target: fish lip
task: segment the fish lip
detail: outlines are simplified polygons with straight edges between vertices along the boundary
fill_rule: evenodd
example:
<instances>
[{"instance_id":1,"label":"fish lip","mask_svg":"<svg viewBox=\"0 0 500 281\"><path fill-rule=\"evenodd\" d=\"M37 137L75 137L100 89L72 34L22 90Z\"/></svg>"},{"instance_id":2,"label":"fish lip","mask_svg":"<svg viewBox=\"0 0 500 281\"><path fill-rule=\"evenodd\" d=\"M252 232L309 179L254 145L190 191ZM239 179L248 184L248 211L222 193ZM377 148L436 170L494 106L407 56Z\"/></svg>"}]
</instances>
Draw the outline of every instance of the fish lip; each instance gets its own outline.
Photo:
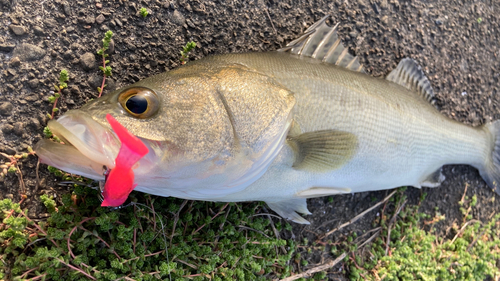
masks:
<instances>
[{"instance_id":1,"label":"fish lip","mask_svg":"<svg viewBox=\"0 0 500 281\"><path fill-rule=\"evenodd\" d=\"M68 157L67 161L57 156L58 152L55 150L63 148L60 146L54 146L41 141L36 146L38 149L37 153L42 162L54 166L63 170L71 170L70 172L78 174L84 171L87 176L96 179L103 179L102 171L102 167L113 168L115 165L115 159L120 146L120 142L112 130L105 127L98 122L94 120L91 116L80 110L72 110L57 119L48 122L48 126L52 133L57 136L63 141L65 146L63 150L68 153L72 153L72 157ZM74 155L80 155L88 159L79 160ZM94 172L89 176L89 167L93 168ZM101 171L96 171L100 165ZM69 146L74 147L75 152ZM59 161L54 161L56 157ZM80 162L80 165L74 162Z\"/></svg>"}]
</instances>

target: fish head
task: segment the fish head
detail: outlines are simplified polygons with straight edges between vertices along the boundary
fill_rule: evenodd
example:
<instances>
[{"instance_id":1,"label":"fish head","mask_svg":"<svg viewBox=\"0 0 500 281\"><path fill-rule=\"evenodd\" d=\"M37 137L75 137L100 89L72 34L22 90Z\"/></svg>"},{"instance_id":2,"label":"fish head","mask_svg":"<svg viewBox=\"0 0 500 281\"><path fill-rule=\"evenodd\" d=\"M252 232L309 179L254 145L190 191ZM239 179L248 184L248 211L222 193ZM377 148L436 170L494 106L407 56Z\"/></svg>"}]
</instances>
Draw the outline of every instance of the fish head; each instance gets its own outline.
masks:
<instances>
[{"instance_id":1,"label":"fish head","mask_svg":"<svg viewBox=\"0 0 500 281\"><path fill-rule=\"evenodd\" d=\"M209 67L201 71L195 63L193 68L186 67L145 79L92 101L79 109L69 111L58 119L49 121L48 126L65 144L60 144L47 140L40 141L34 149L42 162L65 171L97 180L104 180L103 170L115 168L115 159L120 148L120 141L106 120L106 114L110 114L131 133L138 138L147 146L149 151L134 167L136 190L163 196L172 196L189 199L214 200L222 196L242 190L262 175L275 157L285 139L290 120L290 112L294 102L293 96L276 85L268 89L260 85L259 95L267 95L267 100L251 99L255 104L236 103L235 99L248 99L251 94L252 80L240 81L247 84L247 93L228 94L245 88L236 86L231 70ZM272 105L271 112L262 102L274 103L269 98L273 92L280 102ZM261 105L253 109L247 107Z\"/></svg>"}]
</instances>

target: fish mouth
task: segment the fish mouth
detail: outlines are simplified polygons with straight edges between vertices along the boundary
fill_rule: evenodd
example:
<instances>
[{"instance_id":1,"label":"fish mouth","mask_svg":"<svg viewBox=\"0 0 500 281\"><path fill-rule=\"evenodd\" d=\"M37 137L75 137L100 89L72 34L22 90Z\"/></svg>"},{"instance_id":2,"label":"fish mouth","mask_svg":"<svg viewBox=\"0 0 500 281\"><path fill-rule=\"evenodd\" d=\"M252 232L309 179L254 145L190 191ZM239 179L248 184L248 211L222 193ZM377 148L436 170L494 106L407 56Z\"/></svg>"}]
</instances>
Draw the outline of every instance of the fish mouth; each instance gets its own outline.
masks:
<instances>
[{"instance_id":1,"label":"fish mouth","mask_svg":"<svg viewBox=\"0 0 500 281\"><path fill-rule=\"evenodd\" d=\"M79 110L71 110L56 120L52 120L48 122L48 126L52 133L61 139L63 143L59 143L46 139L39 141L35 146L35 151L42 163L58 168L67 172L77 174L96 180L104 180L104 166L111 169L115 166L115 159L120 146L120 142L112 130L103 126L84 112Z\"/></svg>"}]
</instances>

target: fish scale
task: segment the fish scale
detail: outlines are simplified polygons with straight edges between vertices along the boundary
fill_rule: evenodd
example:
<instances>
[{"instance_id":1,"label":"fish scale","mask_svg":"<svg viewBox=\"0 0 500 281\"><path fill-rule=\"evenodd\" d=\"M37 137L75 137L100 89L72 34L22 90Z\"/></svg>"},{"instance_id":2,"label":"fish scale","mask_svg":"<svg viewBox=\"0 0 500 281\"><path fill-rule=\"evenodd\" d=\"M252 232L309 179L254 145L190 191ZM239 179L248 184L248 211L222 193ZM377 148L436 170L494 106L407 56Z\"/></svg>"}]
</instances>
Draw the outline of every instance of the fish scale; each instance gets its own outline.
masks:
<instances>
[{"instance_id":1,"label":"fish scale","mask_svg":"<svg viewBox=\"0 0 500 281\"><path fill-rule=\"evenodd\" d=\"M332 129L351 132L361 138L359 154L360 161L353 159L351 164L338 171L333 171L330 176L321 175L312 177L311 186L329 182L332 188L343 183L332 180L342 174L349 175L345 183L362 177L368 179L350 188L352 192L381 189L379 182L384 183L386 176L397 177L392 186L411 185L418 186L425 176L445 164L471 164L477 167L481 165L490 145L486 140L484 130L465 126L442 115L429 103L417 95L400 86L384 80L364 75L341 68L322 64L312 63L304 65L304 59L291 59L289 54L265 53L261 54L223 55L211 59L222 60L228 63L237 62L270 75L293 92L296 99L296 105L294 109L294 119L299 125L303 133L327 129ZM391 149L390 145L383 144L389 139L401 139L405 149ZM373 173L363 176L360 170L370 166ZM381 180L377 174L384 171L391 171L392 175L382 174ZM402 177L399 167L412 176ZM344 103L339 103L342 98Z\"/></svg>"}]
</instances>

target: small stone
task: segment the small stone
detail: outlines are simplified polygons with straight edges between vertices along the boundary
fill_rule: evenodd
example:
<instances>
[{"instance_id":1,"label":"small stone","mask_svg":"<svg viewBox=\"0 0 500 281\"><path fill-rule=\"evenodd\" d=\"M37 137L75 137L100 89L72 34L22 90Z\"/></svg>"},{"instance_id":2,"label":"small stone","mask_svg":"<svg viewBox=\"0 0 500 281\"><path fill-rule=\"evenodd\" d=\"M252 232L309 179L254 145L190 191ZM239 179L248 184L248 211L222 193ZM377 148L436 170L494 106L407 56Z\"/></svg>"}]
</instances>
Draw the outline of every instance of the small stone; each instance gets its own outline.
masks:
<instances>
[{"instance_id":1,"label":"small stone","mask_svg":"<svg viewBox=\"0 0 500 281\"><path fill-rule=\"evenodd\" d=\"M0 114L4 116L10 116L12 113L13 107L12 103L8 102L2 102L4 103L0 104Z\"/></svg>"},{"instance_id":2,"label":"small stone","mask_svg":"<svg viewBox=\"0 0 500 281\"><path fill-rule=\"evenodd\" d=\"M26 34L26 30L24 26L17 25L11 24L9 27L14 34L20 36Z\"/></svg>"},{"instance_id":3,"label":"small stone","mask_svg":"<svg viewBox=\"0 0 500 281\"><path fill-rule=\"evenodd\" d=\"M31 102L35 102L39 100L39 95L35 94L28 96L25 98L26 101Z\"/></svg>"},{"instance_id":4,"label":"small stone","mask_svg":"<svg viewBox=\"0 0 500 281\"><path fill-rule=\"evenodd\" d=\"M62 5L64 13L67 16L71 16L72 14L71 8L68 2L63 2Z\"/></svg>"},{"instance_id":5,"label":"small stone","mask_svg":"<svg viewBox=\"0 0 500 281\"><path fill-rule=\"evenodd\" d=\"M29 125L32 129L37 130L41 127L39 120L36 118L31 118L29 124Z\"/></svg>"},{"instance_id":6,"label":"small stone","mask_svg":"<svg viewBox=\"0 0 500 281\"><path fill-rule=\"evenodd\" d=\"M1 129L3 133L8 134L12 133L14 129L14 126L13 126L9 124L5 124L1 126Z\"/></svg>"},{"instance_id":7,"label":"small stone","mask_svg":"<svg viewBox=\"0 0 500 281\"><path fill-rule=\"evenodd\" d=\"M109 43L109 47L108 48L107 53L110 54L114 53L115 49L115 43L113 39L111 39Z\"/></svg>"},{"instance_id":8,"label":"small stone","mask_svg":"<svg viewBox=\"0 0 500 281\"><path fill-rule=\"evenodd\" d=\"M45 33L42 27L38 26L34 26L33 29L35 35L40 36L44 36L45 34Z\"/></svg>"},{"instance_id":9,"label":"small stone","mask_svg":"<svg viewBox=\"0 0 500 281\"><path fill-rule=\"evenodd\" d=\"M102 3L96 3L96 7L100 9L102 8Z\"/></svg>"},{"instance_id":10,"label":"small stone","mask_svg":"<svg viewBox=\"0 0 500 281\"><path fill-rule=\"evenodd\" d=\"M14 69L10 68L8 68L7 71L10 75L15 76L17 75L17 73Z\"/></svg>"},{"instance_id":11,"label":"small stone","mask_svg":"<svg viewBox=\"0 0 500 281\"><path fill-rule=\"evenodd\" d=\"M14 198L13 194L9 194L11 193L5 195L6 200L7 199L13 200Z\"/></svg>"},{"instance_id":12,"label":"small stone","mask_svg":"<svg viewBox=\"0 0 500 281\"><path fill-rule=\"evenodd\" d=\"M109 91L108 92L116 90L116 84L114 80L112 78L108 77L106 80L106 85L105 90Z\"/></svg>"},{"instance_id":13,"label":"small stone","mask_svg":"<svg viewBox=\"0 0 500 281\"><path fill-rule=\"evenodd\" d=\"M23 128L24 126L22 122L18 122L14 123L14 133L19 136L22 136L24 132L24 128Z\"/></svg>"},{"instance_id":14,"label":"small stone","mask_svg":"<svg viewBox=\"0 0 500 281\"><path fill-rule=\"evenodd\" d=\"M194 23L189 19L187 19L186 22L189 27L194 28L196 27Z\"/></svg>"},{"instance_id":15,"label":"small stone","mask_svg":"<svg viewBox=\"0 0 500 281\"><path fill-rule=\"evenodd\" d=\"M11 147L7 146L4 147L4 152L9 155L14 155L16 154L16 150Z\"/></svg>"},{"instance_id":16,"label":"small stone","mask_svg":"<svg viewBox=\"0 0 500 281\"><path fill-rule=\"evenodd\" d=\"M97 22L98 24L102 24L100 23L104 22L105 18L104 15L101 14L95 18L95 22Z\"/></svg>"},{"instance_id":17,"label":"small stone","mask_svg":"<svg viewBox=\"0 0 500 281\"><path fill-rule=\"evenodd\" d=\"M5 43L1 43L3 44L0 44L0 51L7 52L12 52L10 51L14 50L15 46L14 44Z\"/></svg>"},{"instance_id":18,"label":"small stone","mask_svg":"<svg viewBox=\"0 0 500 281\"><path fill-rule=\"evenodd\" d=\"M74 32L75 28L71 26L70 26L66 28L67 33L71 33Z\"/></svg>"},{"instance_id":19,"label":"small stone","mask_svg":"<svg viewBox=\"0 0 500 281\"><path fill-rule=\"evenodd\" d=\"M181 26L185 24L185 20L186 21L184 17L178 10L174 10L173 14L171 16L171 20L175 23Z\"/></svg>"},{"instance_id":20,"label":"small stone","mask_svg":"<svg viewBox=\"0 0 500 281\"><path fill-rule=\"evenodd\" d=\"M59 24L56 20L50 17L46 17L43 22L44 22L45 26L52 29L53 28L55 28L60 25Z\"/></svg>"},{"instance_id":21,"label":"small stone","mask_svg":"<svg viewBox=\"0 0 500 281\"><path fill-rule=\"evenodd\" d=\"M70 85L69 88L70 92L73 94L79 95L80 94L80 90L78 86L76 85Z\"/></svg>"},{"instance_id":22,"label":"small stone","mask_svg":"<svg viewBox=\"0 0 500 281\"><path fill-rule=\"evenodd\" d=\"M61 37L60 39L62 44L65 46L69 46L71 43L71 41L66 37Z\"/></svg>"},{"instance_id":23,"label":"small stone","mask_svg":"<svg viewBox=\"0 0 500 281\"><path fill-rule=\"evenodd\" d=\"M123 24L122 23L119 19L115 19L116 24L121 27L122 27Z\"/></svg>"},{"instance_id":24,"label":"small stone","mask_svg":"<svg viewBox=\"0 0 500 281\"><path fill-rule=\"evenodd\" d=\"M17 57L13 57L10 61L10 65L14 67L16 67L20 65L21 63L20 59Z\"/></svg>"},{"instance_id":25,"label":"small stone","mask_svg":"<svg viewBox=\"0 0 500 281\"><path fill-rule=\"evenodd\" d=\"M89 17L85 18L85 23L91 25L89 24L94 24L95 22L95 18L91 16L87 16Z\"/></svg>"},{"instance_id":26,"label":"small stone","mask_svg":"<svg viewBox=\"0 0 500 281\"><path fill-rule=\"evenodd\" d=\"M39 47L31 44L25 43L23 43L17 46L16 46L13 52L13 56L17 56L22 61L31 61L38 60L44 57L46 53L46 51Z\"/></svg>"},{"instance_id":27,"label":"small stone","mask_svg":"<svg viewBox=\"0 0 500 281\"><path fill-rule=\"evenodd\" d=\"M93 75L87 80L89 85L91 89L96 89L97 87L101 87L102 82L103 78L102 74L99 74L97 73Z\"/></svg>"},{"instance_id":28,"label":"small stone","mask_svg":"<svg viewBox=\"0 0 500 281\"><path fill-rule=\"evenodd\" d=\"M71 48L69 49L76 50L80 50L85 48L81 45L77 43L72 43L69 47Z\"/></svg>"},{"instance_id":29,"label":"small stone","mask_svg":"<svg viewBox=\"0 0 500 281\"><path fill-rule=\"evenodd\" d=\"M69 60L73 58L73 52L71 50L67 50L67 51L63 53L63 57L64 59Z\"/></svg>"},{"instance_id":30,"label":"small stone","mask_svg":"<svg viewBox=\"0 0 500 281\"><path fill-rule=\"evenodd\" d=\"M386 25L388 24L389 20L387 19L389 19L387 15L386 15L381 18L381 22Z\"/></svg>"},{"instance_id":31,"label":"small stone","mask_svg":"<svg viewBox=\"0 0 500 281\"><path fill-rule=\"evenodd\" d=\"M89 52L87 52L80 57L80 62L83 68L83 69L88 71L93 69L96 67L96 63L94 54Z\"/></svg>"},{"instance_id":32,"label":"small stone","mask_svg":"<svg viewBox=\"0 0 500 281\"><path fill-rule=\"evenodd\" d=\"M29 79L28 84L31 89L33 89L37 88L39 84L39 80L36 78L30 80Z\"/></svg>"}]
</instances>

